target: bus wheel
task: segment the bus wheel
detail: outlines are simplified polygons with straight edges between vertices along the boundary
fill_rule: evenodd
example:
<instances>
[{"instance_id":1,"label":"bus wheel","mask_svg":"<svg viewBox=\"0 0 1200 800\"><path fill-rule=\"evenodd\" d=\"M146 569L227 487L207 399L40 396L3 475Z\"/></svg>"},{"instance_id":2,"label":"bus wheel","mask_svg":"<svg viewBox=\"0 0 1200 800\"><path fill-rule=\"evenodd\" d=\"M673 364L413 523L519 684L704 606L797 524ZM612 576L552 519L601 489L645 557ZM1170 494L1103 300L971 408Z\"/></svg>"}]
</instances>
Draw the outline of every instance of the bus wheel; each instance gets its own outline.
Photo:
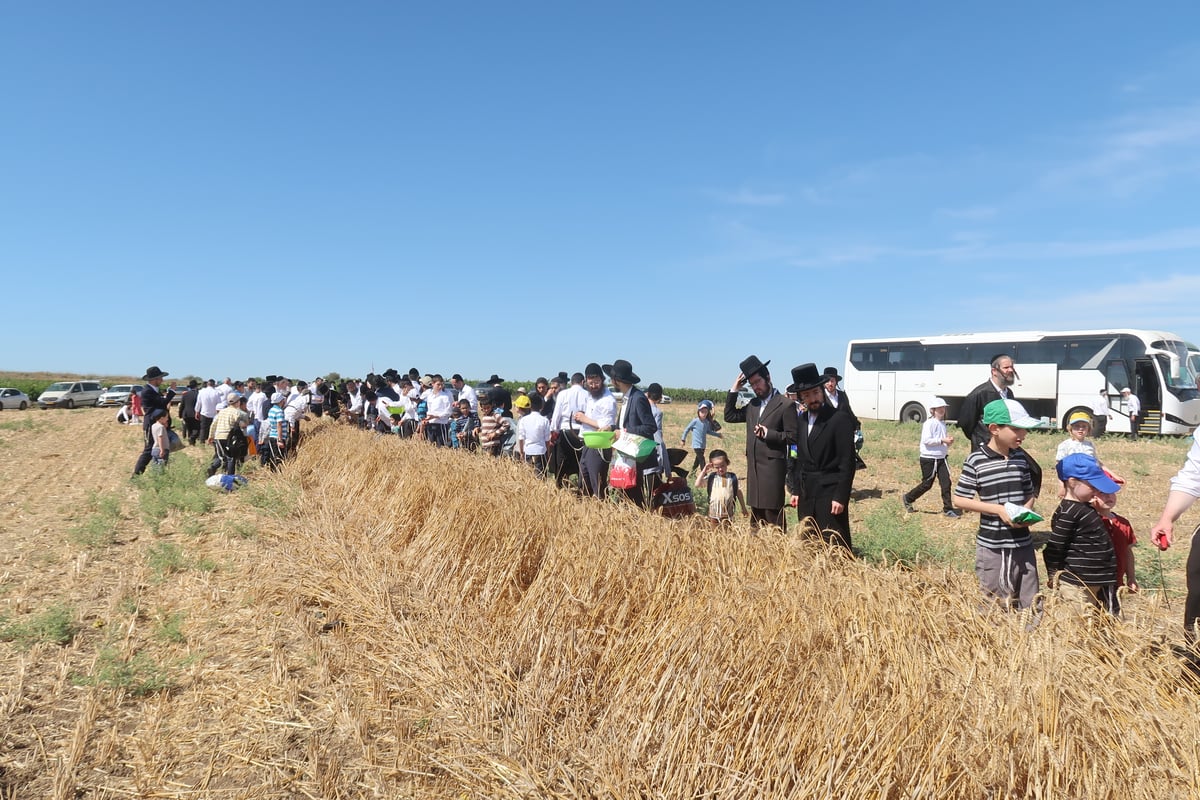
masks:
<instances>
[{"instance_id":1,"label":"bus wheel","mask_svg":"<svg viewBox=\"0 0 1200 800\"><path fill-rule=\"evenodd\" d=\"M1075 407L1070 409L1060 422L1061 429L1065 432L1069 430L1069 418L1078 412L1086 413L1091 420L1093 413L1092 408L1081 406L1079 407ZM1094 428L1094 419L1091 426Z\"/></svg>"},{"instance_id":2,"label":"bus wheel","mask_svg":"<svg viewBox=\"0 0 1200 800\"><path fill-rule=\"evenodd\" d=\"M927 418L927 413L926 409L922 404L913 402L907 404L902 408L900 416L900 421L905 422L913 422L919 424L923 424Z\"/></svg>"}]
</instances>

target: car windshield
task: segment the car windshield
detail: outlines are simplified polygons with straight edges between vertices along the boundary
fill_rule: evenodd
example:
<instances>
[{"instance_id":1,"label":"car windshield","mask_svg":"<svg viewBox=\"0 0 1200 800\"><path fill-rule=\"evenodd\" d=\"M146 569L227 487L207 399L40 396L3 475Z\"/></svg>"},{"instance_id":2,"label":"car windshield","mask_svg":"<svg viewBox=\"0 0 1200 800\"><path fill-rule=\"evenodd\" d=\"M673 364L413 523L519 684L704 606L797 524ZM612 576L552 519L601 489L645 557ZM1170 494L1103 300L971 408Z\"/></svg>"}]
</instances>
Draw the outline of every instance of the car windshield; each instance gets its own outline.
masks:
<instances>
[{"instance_id":1,"label":"car windshield","mask_svg":"<svg viewBox=\"0 0 1200 800\"><path fill-rule=\"evenodd\" d=\"M132 390L132 386L128 385L118 385L112 387L107 391L112 392L129 392Z\"/></svg>"},{"instance_id":2,"label":"car windshield","mask_svg":"<svg viewBox=\"0 0 1200 800\"><path fill-rule=\"evenodd\" d=\"M46 392L61 392L70 390L73 385L73 382L56 382L47 387Z\"/></svg>"}]
</instances>

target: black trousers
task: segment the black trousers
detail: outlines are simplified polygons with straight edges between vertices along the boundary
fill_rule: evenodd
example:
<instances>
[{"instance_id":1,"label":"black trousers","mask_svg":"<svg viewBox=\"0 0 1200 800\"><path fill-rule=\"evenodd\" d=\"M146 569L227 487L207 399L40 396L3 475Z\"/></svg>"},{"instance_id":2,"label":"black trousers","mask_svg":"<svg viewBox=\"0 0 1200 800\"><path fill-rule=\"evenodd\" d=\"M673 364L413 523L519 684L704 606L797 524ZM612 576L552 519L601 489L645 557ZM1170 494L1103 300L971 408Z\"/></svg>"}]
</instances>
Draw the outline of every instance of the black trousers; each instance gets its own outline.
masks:
<instances>
[{"instance_id":1,"label":"black trousers","mask_svg":"<svg viewBox=\"0 0 1200 800\"><path fill-rule=\"evenodd\" d=\"M186 416L182 418L184 439L185 437L191 445L195 445L199 437L201 424L199 420L193 416Z\"/></svg>"},{"instance_id":2,"label":"black trousers","mask_svg":"<svg viewBox=\"0 0 1200 800\"><path fill-rule=\"evenodd\" d=\"M142 474L151 461L154 444L150 425L144 423L143 430L144 448L135 463L133 474L138 475Z\"/></svg>"},{"instance_id":3,"label":"black trousers","mask_svg":"<svg viewBox=\"0 0 1200 800\"><path fill-rule=\"evenodd\" d=\"M207 442L208 438L214 418L201 415L199 421L199 440L203 442Z\"/></svg>"},{"instance_id":4,"label":"black trousers","mask_svg":"<svg viewBox=\"0 0 1200 800\"><path fill-rule=\"evenodd\" d=\"M1184 609L1184 618L1185 640L1190 644L1194 643L1197 638L1196 624L1200 617L1200 527L1197 528L1193 535L1186 563L1186 581L1187 591Z\"/></svg>"},{"instance_id":5,"label":"black trousers","mask_svg":"<svg viewBox=\"0 0 1200 800\"><path fill-rule=\"evenodd\" d=\"M945 458L933 458L921 457L922 482L905 494L903 499L906 504L912 504L932 488L935 478L940 485L943 507L943 511L949 511L953 509L951 497L951 482L948 467Z\"/></svg>"},{"instance_id":6,"label":"black trousers","mask_svg":"<svg viewBox=\"0 0 1200 800\"><path fill-rule=\"evenodd\" d=\"M832 496L815 494L809 497L802 496L798 501L797 510L798 519L803 523L806 518L810 518L817 528L822 539L828 543L842 545L849 551L851 547L848 508L844 508L840 514L834 514L831 508Z\"/></svg>"}]
</instances>

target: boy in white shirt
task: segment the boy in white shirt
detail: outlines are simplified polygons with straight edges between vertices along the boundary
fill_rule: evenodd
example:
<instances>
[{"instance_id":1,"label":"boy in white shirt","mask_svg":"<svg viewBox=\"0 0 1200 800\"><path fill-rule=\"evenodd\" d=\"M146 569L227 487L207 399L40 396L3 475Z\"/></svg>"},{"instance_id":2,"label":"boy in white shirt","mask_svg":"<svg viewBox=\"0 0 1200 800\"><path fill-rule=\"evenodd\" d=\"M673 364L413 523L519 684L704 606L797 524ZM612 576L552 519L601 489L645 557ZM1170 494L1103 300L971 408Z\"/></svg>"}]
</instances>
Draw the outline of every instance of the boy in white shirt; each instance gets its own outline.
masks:
<instances>
[{"instance_id":1,"label":"boy in white shirt","mask_svg":"<svg viewBox=\"0 0 1200 800\"><path fill-rule=\"evenodd\" d=\"M527 408L527 412L518 420L518 435L517 448L519 456L533 467L538 477L542 478L545 474L547 458L547 448L550 435L549 421L541 412L544 406L544 399L535 392L529 395L520 395L513 403L519 408Z\"/></svg>"},{"instance_id":2,"label":"boy in white shirt","mask_svg":"<svg viewBox=\"0 0 1200 800\"><path fill-rule=\"evenodd\" d=\"M928 406L930 416L923 425L919 449L923 481L904 495L903 501L906 511L914 513L913 503L924 494L931 489L936 478L940 485L943 505L943 515L952 518L961 518L961 513L953 507L951 496L951 482L947 463L948 449L954 438L948 435L944 420L947 412L947 404L945 400L935 396Z\"/></svg>"}]
</instances>

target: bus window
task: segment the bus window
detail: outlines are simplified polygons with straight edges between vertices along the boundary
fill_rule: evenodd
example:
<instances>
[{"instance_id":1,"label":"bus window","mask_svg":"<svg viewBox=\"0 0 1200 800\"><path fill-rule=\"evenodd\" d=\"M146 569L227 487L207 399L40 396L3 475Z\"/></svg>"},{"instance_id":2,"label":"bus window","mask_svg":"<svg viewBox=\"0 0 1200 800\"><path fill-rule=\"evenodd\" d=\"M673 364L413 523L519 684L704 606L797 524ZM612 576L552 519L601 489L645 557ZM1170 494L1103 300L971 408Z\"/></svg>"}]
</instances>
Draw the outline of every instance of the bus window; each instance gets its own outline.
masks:
<instances>
[{"instance_id":1,"label":"bus window","mask_svg":"<svg viewBox=\"0 0 1200 800\"><path fill-rule=\"evenodd\" d=\"M1118 393L1125 388L1132 388L1128 371L1124 361L1109 361L1106 367L1106 379L1108 386L1108 391L1112 394Z\"/></svg>"}]
</instances>

